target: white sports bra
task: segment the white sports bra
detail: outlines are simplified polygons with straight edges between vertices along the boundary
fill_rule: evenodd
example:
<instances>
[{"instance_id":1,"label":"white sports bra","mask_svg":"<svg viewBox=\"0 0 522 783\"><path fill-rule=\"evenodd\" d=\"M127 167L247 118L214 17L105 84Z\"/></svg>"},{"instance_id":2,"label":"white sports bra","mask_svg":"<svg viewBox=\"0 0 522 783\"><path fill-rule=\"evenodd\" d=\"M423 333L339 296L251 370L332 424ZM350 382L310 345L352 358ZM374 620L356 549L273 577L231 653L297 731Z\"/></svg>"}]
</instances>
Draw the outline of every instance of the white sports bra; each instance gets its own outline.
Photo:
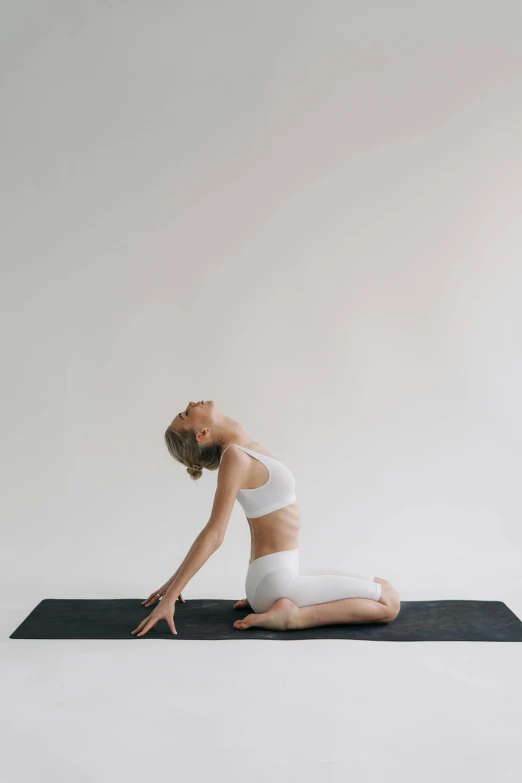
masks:
<instances>
[{"instance_id":1,"label":"white sports bra","mask_svg":"<svg viewBox=\"0 0 522 783\"><path fill-rule=\"evenodd\" d=\"M295 479L290 470L280 461L249 449L238 444L230 444L221 453L220 463L225 452L230 446L235 445L263 463L267 468L269 476L267 481L262 486L251 489L242 489L238 491L237 499L243 508L247 518L256 518L287 506L296 501L295 486Z\"/></svg>"}]
</instances>

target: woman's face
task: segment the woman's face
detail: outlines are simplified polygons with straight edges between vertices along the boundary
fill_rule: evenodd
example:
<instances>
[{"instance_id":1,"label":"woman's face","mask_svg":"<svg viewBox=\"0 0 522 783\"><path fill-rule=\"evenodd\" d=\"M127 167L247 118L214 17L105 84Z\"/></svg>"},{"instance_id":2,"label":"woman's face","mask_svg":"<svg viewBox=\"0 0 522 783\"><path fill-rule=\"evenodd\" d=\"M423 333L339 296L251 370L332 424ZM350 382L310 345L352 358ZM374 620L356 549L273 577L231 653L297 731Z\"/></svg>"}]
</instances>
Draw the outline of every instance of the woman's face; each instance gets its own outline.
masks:
<instances>
[{"instance_id":1,"label":"woman's face","mask_svg":"<svg viewBox=\"0 0 522 783\"><path fill-rule=\"evenodd\" d=\"M198 402L190 401L185 409L176 415L170 426L177 431L182 432L188 429L193 429L196 433L206 428L210 428L214 426L219 416L219 412L216 407L213 400L199 401Z\"/></svg>"}]
</instances>

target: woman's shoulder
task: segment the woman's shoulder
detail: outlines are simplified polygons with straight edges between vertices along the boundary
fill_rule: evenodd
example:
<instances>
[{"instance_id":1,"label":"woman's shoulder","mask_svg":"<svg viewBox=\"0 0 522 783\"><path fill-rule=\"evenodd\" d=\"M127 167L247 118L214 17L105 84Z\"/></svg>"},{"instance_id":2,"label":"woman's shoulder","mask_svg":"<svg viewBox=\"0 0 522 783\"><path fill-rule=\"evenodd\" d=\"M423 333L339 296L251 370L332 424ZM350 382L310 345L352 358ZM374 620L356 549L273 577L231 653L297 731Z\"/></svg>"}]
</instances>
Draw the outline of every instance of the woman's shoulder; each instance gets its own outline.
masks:
<instances>
[{"instance_id":1,"label":"woman's shoulder","mask_svg":"<svg viewBox=\"0 0 522 783\"><path fill-rule=\"evenodd\" d=\"M238 455L243 455L244 458L248 456L242 449L247 449L271 458L276 459L273 455L266 450L260 443L256 442L252 442L247 444L230 444L225 450L227 454L230 452L236 453ZM230 446L237 446L240 448L234 449L230 448Z\"/></svg>"},{"instance_id":2,"label":"woman's shoulder","mask_svg":"<svg viewBox=\"0 0 522 783\"><path fill-rule=\"evenodd\" d=\"M269 452L259 443L254 442L244 447L273 459L278 459L274 455Z\"/></svg>"}]
</instances>

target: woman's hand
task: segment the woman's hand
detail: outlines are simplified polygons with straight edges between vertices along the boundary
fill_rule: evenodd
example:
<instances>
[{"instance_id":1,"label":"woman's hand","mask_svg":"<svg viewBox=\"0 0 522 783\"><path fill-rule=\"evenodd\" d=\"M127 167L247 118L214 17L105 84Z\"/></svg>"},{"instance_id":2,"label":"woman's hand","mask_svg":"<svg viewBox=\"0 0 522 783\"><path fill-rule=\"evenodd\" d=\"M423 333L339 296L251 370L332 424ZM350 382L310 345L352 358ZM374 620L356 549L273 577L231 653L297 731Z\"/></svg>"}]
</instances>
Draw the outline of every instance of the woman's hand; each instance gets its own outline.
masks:
<instances>
[{"instance_id":1,"label":"woman's hand","mask_svg":"<svg viewBox=\"0 0 522 783\"><path fill-rule=\"evenodd\" d=\"M159 620L164 619L173 634L177 634L174 623L175 602L167 601L162 601L152 612L152 613L139 624L137 628L130 633L139 636L144 636L152 627L153 629Z\"/></svg>"},{"instance_id":2,"label":"woman's hand","mask_svg":"<svg viewBox=\"0 0 522 783\"><path fill-rule=\"evenodd\" d=\"M167 591L170 585L170 582L166 582L162 587L150 594L148 598L141 602L141 604L147 607L151 606L163 597ZM185 600L180 592L177 600L180 600L181 602L185 602Z\"/></svg>"}]
</instances>

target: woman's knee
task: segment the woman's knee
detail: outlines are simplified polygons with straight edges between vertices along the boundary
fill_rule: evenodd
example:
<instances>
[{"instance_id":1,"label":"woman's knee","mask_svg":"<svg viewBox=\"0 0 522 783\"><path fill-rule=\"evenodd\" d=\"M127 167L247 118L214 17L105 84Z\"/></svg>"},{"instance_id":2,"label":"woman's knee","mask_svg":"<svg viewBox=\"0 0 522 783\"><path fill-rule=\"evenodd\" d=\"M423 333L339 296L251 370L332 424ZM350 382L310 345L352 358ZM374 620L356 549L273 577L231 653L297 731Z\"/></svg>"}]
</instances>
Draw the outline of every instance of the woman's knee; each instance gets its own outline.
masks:
<instances>
[{"instance_id":1,"label":"woman's knee","mask_svg":"<svg viewBox=\"0 0 522 783\"><path fill-rule=\"evenodd\" d=\"M388 580L377 578L373 581L377 581L382 585L380 601L386 608L386 615L383 621L386 622L391 622L397 617L400 611L400 598L397 591Z\"/></svg>"},{"instance_id":2,"label":"woman's knee","mask_svg":"<svg viewBox=\"0 0 522 783\"><path fill-rule=\"evenodd\" d=\"M396 590L392 588L393 592L393 596L391 598L389 608L389 617L388 622L394 621L400 612L401 605L399 595Z\"/></svg>"}]
</instances>

